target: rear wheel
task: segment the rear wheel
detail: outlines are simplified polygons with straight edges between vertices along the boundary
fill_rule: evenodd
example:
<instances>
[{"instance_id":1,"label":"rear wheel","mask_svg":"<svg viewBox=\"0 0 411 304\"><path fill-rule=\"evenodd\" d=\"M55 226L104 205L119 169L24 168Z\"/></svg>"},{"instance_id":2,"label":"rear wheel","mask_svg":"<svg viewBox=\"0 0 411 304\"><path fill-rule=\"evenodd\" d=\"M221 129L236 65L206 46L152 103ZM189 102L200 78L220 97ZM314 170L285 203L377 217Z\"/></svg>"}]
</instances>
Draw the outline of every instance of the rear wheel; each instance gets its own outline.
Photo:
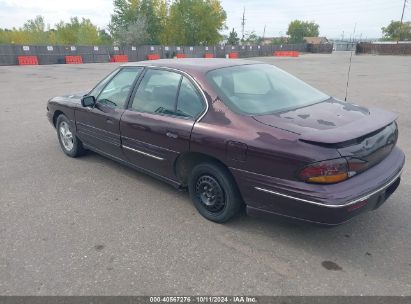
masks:
<instances>
[{"instance_id":1,"label":"rear wheel","mask_svg":"<svg viewBox=\"0 0 411 304\"><path fill-rule=\"evenodd\" d=\"M71 157L76 157L84 154L85 150L83 147L82 142L74 135L73 128L70 123L69 119L62 113L57 119L56 128L59 141L60 145L62 149L65 154Z\"/></svg>"},{"instance_id":2,"label":"rear wheel","mask_svg":"<svg viewBox=\"0 0 411 304\"><path fill-rule=\"evenodd\" d=\"M190 196L195 206L201 215L212 221L222 223L227 221L233 217L240 209L242 205L242 200L235 182L227 170L222 166L216 163L203 163L194 167L189 178L188 185Z\"/></svg>"}]
</instances>

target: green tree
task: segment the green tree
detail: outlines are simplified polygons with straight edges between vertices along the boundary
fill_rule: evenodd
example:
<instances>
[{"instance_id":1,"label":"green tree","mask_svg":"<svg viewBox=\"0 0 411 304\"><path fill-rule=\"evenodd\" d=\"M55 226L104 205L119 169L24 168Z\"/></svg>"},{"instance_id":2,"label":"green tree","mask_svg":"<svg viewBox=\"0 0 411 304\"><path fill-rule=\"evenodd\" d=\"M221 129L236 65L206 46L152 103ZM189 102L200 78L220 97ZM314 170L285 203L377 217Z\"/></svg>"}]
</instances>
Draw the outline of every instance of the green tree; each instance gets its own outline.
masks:
<instances>
[{"instance_id":1,"label":"green tree","mask_svg":"<svg viewBox=\"0 0 411 304\"><path fill-rule=\"evenodd\" d=\"M158 44L160 41L160 35L164 28L167 11L166 0L114 0L114 13L111 17L111 21L109 27L110 32L117 43L124 44L137 39L130 37L126 37L127 33L131 34L136 33L139 35L138 43ZM137 29L140 24L146 30L146 34L141 31L144 29Z\"/></svg>"},{"instance_id":2,"label":"green tree","mask_svg":"<svg viewBox=\"0 0 411 304\"><path fill-rule=\"evenodd\" d=\"M160 44L160 34L164 27L164 19L166 16L166 1L141 0L140 9L140 16L144 19L147 26L147 30L149 34L149 44Z\"/></svg>"},{"instance_id":3,"label":"green tree","mask_svg":"<svg viewBox=\"0 0 411 304\"><path fill-rule=\"evenodd\" d=\"M29 20L27 20L23 26L23 30L31 32L44 32L46 28L44 21L44 19L42 16L38 15L35 19Z\"/></svg>"},{"instance_id":4,"label":"green tree","mask_svg":"<svg viewBox=\"0 0 411 304\"><path fill-rule=\"evenodd\" d=\"M109 25L109 29L112 35L115 35L117 30L127 28L128 25L136 21L140 3L140 0L114 0L114 13L111 17L111 21Z\"/></svg>"},{"instance_id":5,"label":"green tree","mask_svg":"<svg viewBox=\"0 0 411 304\"><path fill-rule=\"evenodd\" d=\"M91 22L89 19L83 19L78 29L77 37L77 41L76 43L80 45L95 45L100 43L99 31L97 27L93 24Z\"/></svg>"},{"instance_id":6,"label":"green tree","mask_svg":"<svg viewBox=\"0 0 411 304\"><path fill-rule=\"evenodd\" d=\"M10 34L11 30L5 29L1 29L0 27L0 44L2 44L11 43Z\"/></svg>"},{"instance_id":7,"label":"green tree","mask_svg":"<svg viewBox=\"0 0 411 304\"><path fill-rule=\"evenodd\" d=\"M83 18L81 21L76 17L71 18L69 22L66 23L62 21L56 24L55 28L46 27L43 16L38 16L34 19L26 21L22 27L17 29L17 28L0 30L0 43L31 44L79 44L84 45L111 44L111 38L104 30L100 30L88 19Z\"/></svg>"},{"instance_id":8,"label":"green tree","mask_svg":"<svg viewBox=\"0 0 411 304\"><path fill-rule=\"evenodd\" d=\"M56 24L55 39L57 44L63 44L67 45L71 44L92 45L99 44L100 42L98 32L98 28L94 25L93 25L89 19L82 18L81 23L77 17L74 17L69 20L71 21L66 23L62 21Z\"/></svg>"},{"instance_id":9,"label":"green tree","mask_svg":"<svg viewBox=\"0 0 411 304\"><path fill-rule=\"evenodd\" d=\"M288 42L288 41L287 37L276 37L272 39L271 44L276 45L287 44Z\"/></svg>"},{"instance_id":10,"label":"green tree","mask_svg":"<svg viewBox=\"0 0 411 304\"><path fill-rule=\"evenodd\" d=\"M294 20L289 24L288 28L287 33L290 37L289 42L294 43L300 43L304 41L304 37L318 37L319 35L319 25L312 21L311 22L298 20Z\"/></svg>"},{"instance_id":11,"label":"green tree","mask_svg":"<svg viewBox=\"0 0 411 304\"><path fill-rule=\"evenodd\" d=\"M33 19L27 20L26 22L20 30L22 35L25 36L26 43L29 44L44 44L48 42L48 33L46 30L44 19L42 16L38 15Z\"/></svg>"},{"instance_id":12,"label":"green tree","mask_svg":"<svg viewBox=\"0 0 411 304\"><path fill-rule=\"evenodd\" d=\"M135 22L131 23L125 28L121 28L117 30L116 35L116 42L121 45L140 45L148 43L150 39L147 22L144 16L138 18Z\"/></svg>"},{"instance_id":13,"label":"green tree","mask_svg":"<svg viewBox=\"0 0 411 304\"><path fill-rule=\"evenodd\" d=\"M252 31L248 33L246 33L245 38L243 42L247 44L260 44L262 40L262 37L258 36L255 32L256 31Z\"/></svg>"},{"instance_id":14,"label":"green tree","mask_svg":"<svg viewBox=\"0 0 411 304\"><path fill-rule=\"evenodd\" d=\"M48 32L45 25L43 16L38 16L34 19L28 20L21 28L15 29L17 28L0 30L0 43L5 43L28 44L44 44L48 42Z\"/></svg>"},{"instance_id":15,"label":"green tree","mask_svg":"<svg viewBox=\"0 0 411 304\"><path fill-rule=\"evenodd\" d=\"M102 29L100 30L99 30L98 34L100 42L100 44L105 45L111 45L113 41L112 42L112 37L105 31L107 30Z\"/></svg>"},{"instance_id":16,"label":"green tree","mask_svg":"<svg viewBox=\"0 0 411 304\"><path fill-rule=\"evenodd\" d=\"M192 45L198 45L217 44L221 39L220 31L225 29L226 13L223 9L219 0L175 0L170 7L170 13L167 19L165 30L161 37L161 41L163 44Z\"/></svg>"},{"instance_id":17,"label":"green tree","mask_svg":"<svg viewBox=\"0 0 411 304\"><path fill-rule=\"evenodd\" d=\"M393 19L387 27L382 27L383 39L384 40L411 40L411 22L409 21L401 23L400 21L395 21Z\"/></svg>"},{"instance_id":18,"label":"green tree","mask_svg":"<svg viewBox=\"0 0 411 304\"><path fill-rule=\"evenodd\" d=\"M240 40L238 37L238 35L234 28L233 28L231 32L230 32L227 40L227 44L232 45L238 45Z\"/></svg>"}]
</instances>

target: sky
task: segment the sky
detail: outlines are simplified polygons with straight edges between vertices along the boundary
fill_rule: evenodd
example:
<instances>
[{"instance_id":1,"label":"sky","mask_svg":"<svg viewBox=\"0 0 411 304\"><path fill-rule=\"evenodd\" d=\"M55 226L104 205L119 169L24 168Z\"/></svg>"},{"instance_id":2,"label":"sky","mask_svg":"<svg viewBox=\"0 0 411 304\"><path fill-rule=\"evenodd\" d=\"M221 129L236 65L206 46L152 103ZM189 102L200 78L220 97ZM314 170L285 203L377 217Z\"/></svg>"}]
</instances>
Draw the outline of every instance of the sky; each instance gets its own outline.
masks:
<instances>
[{"instance_id":1,"label":"sky","mask_svg":"<svg viewBox=\"0 0 411 304\"><path fill-rule=\"evenodd\" d=\"M381 27L388 25L390 20L400 20L404 0L337 0L333 1L327 0L313 0L309 1L297 0L293 1L275 0L222 0L222 5L227 13L227 28L226 33L234 27L240 35L241 31L241 20L244 7L246 21L245 32L255 31L258 35L262 36L266 26L265 37L269 37L285 35L289 22L295 19L314 21L320 25L320 35L330 38L349 38L352 34L356 23L355 38L381 38ZM27 19L32 19L37 15L42 15L47 23L52 27L61 20L68 21L73 16L88 18L101 28L106 28L110 20L110 16L113 11L113 0L0 0L0 28L21 27ZM408 1L404 16L405 21L411 20L411 1Z\"/></svg>"}]
</instances>

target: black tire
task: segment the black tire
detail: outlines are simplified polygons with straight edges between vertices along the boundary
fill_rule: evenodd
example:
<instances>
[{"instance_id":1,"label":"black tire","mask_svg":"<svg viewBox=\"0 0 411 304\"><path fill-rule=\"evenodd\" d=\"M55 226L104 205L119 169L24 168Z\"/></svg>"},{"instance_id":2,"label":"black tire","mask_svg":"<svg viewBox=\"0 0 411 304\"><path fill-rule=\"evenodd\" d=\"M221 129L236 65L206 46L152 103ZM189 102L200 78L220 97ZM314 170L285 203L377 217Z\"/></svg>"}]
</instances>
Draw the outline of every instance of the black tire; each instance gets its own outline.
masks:
<instances>
[{"instance_id":1,"label":"black tire","mask_svg":"<svg viewBox=\"0 0 411 304\"><path fill-rule=\"evenodd\" d=\"M227 221L237 214L243 205L241 197L236 184L229 172L221 165L217 163L202 163L197 165L192 170L188 182L188 186L190 197L200 214L207 219L218 223L222 223Z\"/></svg>"},{"instance_id":2,"label":"black tire","mask_svg":"<svg viewBox=\"0 0 411 304\"><path fill-rule=\"evenodd\" d=\"M73 131L73 127L68 118L63 114L62 114L57 117L56 127L58 139L62 150L67 155L74 158L82 155L85 153L85 149L83 147L82 143L75 135ZM66 138L63 134L64 132L60 129L64 129L67 127L71 136L71 140L68 139L68 134Z\"/></svg>"}]
</instances>

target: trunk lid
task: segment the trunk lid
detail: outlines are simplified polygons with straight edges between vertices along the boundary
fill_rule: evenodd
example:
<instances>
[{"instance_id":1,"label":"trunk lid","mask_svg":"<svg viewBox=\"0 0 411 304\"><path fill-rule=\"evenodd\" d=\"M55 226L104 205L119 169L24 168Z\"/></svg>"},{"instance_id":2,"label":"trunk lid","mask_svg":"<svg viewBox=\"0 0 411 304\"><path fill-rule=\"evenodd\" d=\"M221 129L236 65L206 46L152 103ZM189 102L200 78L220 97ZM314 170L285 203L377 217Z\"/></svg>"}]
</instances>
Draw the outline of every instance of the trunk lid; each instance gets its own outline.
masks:
<instances>
[{"instance_id":1,"label":"trunk lid","mask_svg":"<svg viewBox=\"0 0 411 304\"><path fill-rule=\"evenodd\" d=\"M348 142L367 135L383 128L395 121L397 115L393 113L378 109L369 109L356 105L330 98L329 100L301 108L284 112L265 115L254 116L254 119L264 124L292 132L300 135L299 139L307 142L328 145L334 145Z\"/></svg>"},{"instance_id":2,"label":"trunk lid","mask_svg":"<svg viewBox=\"0 0 411 304\"><path fill-rule=\"evenodd\" d=\"M396 144L398 136L398 131L396 121L397 115L393 113L378 109L370 109L333 99L302 108L280 113L258 116L253 117L258 121L267 125L293 132L299 135L299 140L313 144L337 149L340 155L357 163L363 171L378 163L386 157L392 150Z\"/></svg>"}]
</instances>

